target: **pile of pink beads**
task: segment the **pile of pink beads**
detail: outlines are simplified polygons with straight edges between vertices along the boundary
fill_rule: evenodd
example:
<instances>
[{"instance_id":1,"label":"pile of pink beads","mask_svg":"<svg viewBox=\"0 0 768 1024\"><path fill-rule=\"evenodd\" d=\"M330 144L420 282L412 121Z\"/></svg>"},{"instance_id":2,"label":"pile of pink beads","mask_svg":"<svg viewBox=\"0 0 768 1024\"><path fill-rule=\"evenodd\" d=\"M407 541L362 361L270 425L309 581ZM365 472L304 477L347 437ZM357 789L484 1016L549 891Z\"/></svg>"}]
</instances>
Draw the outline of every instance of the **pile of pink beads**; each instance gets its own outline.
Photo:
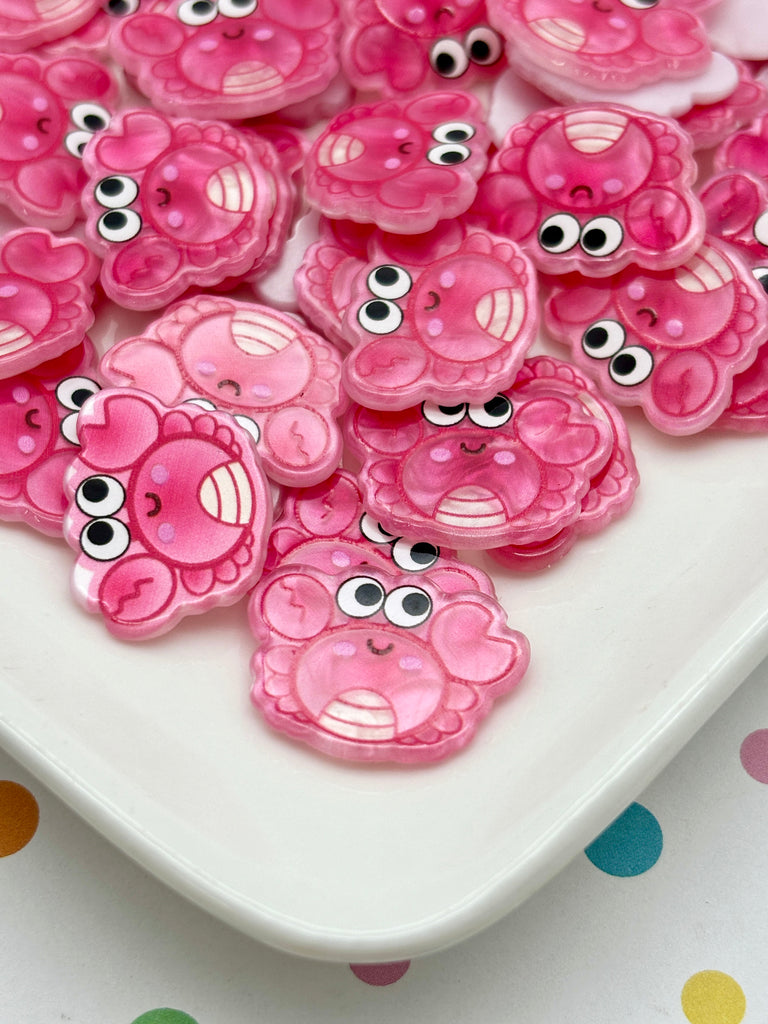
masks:
<instances>
[{"instance_id":1,"label":"pile of pink beads","mask_svg":"<svg viewBox=\"0 0 768 1024\"><path fill-rule=\"evenodd\" d=\"M762 79L768 39L733 28L750 21L745 0L452 0L57 0L17 0L0 18L0 202L10 226L0 240L0 517L64 539L74 551L73 595L121 640L158 637L186 616L246 598L253 645L250 696L271 726L332 756L363 761L432 762L466 746L496 699L514 689L529 666L529 643L508 621L489 576L459 554L480 549L511 571L545 571L581 537L603 529L630 508L640 479L621 406L638 406L653 428L673 437L715 430L762 431L768 421L768 93ZM140 332L119 334L99 354L86 332L117 309L146 317ZM562 344L566 359L539 349L540 338Z\"/></svg>"}]
</instances>

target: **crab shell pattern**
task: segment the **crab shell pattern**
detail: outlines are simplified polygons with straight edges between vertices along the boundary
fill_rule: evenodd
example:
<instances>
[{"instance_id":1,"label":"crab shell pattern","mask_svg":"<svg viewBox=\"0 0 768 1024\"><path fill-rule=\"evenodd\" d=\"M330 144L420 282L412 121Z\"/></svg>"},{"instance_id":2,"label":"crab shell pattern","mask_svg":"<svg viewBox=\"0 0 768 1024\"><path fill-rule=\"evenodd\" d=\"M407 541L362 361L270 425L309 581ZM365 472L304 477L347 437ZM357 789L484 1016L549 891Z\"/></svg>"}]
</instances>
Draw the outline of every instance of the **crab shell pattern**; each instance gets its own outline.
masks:
<instances>
[{"instance_id":1,"label":"crab shell pattern","mask_svg":"<svg viewBox=\"0 0 768 1024\"><path fill-rule=\"evenodd\" d=\"M701 244L705 229L705 215L691 187L697 173L690 137L672 121L612 104L592 104L537 112L509 131L483 180L472 212L490 229L518 241L538 269L551 275L576 271L588 277L611 276L631 263L663 270L677 266L690 257Z\"/></svg>"},{"instance_id":2,"label":"crab shell pattern","mask_svg":"<svg viewBox=\"0 0 768 1024\"><path fill-rule=\"evenodd\" d=\"M62 39L86 23L99 9L102 0L3 0L0 16L0 50L6 53L19 52L55 40Z\"/></svg>"},{"instance_id":3,"label":"crab shell pattern","mask_svg":"<svg viewBox=\"0 0 768 1024\"><path fill-rule=\"evenodd\" d=\"M251 596L248 617L258 646L252 660L252 698L271 726L332 756L365 761L428 762L438 760L464 747L495 700L518 684L529 663L529 645L524 635L508 627L503 609L492 597L473 589L447 594L425 572L418 577L391 575L369 565L332 575L311 567L285 565L264 576Z\"/></svg>"},{"instance_id":4,"label":"crab shell pattern","mask_svg":"<svg viewBox=\"0 0 768 1024\"><path fill-rule=\"evenodd\" d=\"M215 406L245 420L257 440L257 448L268 476L277 482L297 486L321 482L339 465L342 443L337 417L346 407L346 398L341 390L341 356L333 346L294 317L260 305L217 296L199 295L179 302L149 326L141 336L125 339L110 347L100 365L104 377L111 383L147 391L169 405L196 398L209 399Z\"/></svg>"},{"instance_id":5,"label":"crab shell pattern","mask_svg":"<svg viewBox=\"0 0 768 1024\"><path fill-rule=\"evenodd\" d=\"M581 382L581 375L562 363L567 385L561 387L557 374L534 363L518 382L486 403L423 404L404 411L384 413L353 405L344 423L349 448L362 463L359 477L367 510L390 534L416 533L425 540L468 549L535 543L548 539L577 519L591 481L609 461L614 443L614 430L594 400L588 383L574 390L573 381Z\"/></svg>"},{"instance_id":6,"label":"crab shell pattern","mask_svg":"<svg viewBox=\"0 0 768 1024\"><path fill-rule=\"evenodd\" d=\"M340 28L335 0L195 0L144 0L135 11L116 22L110 44L112 57L136 78L138 87L156 107L169 113L231 120L261 116L320 94L338 73L337 40Z\"/></svg>"},{"instance_id":7,"label":"crab shell pattern","mask_svg":"<svg viewBox=\"0 0 768 1024\"><path fill-rule=\"evenodd\" d=\"M678 118L679 124L691 135L696 150L713 148L723 142L733 133L765 112L768 105L768 90L763 82L755 78L745 62L733 59L738 71L738 84L730 95L715 103L696 105Z\"/></svg>"},{"instance_id":8,"label":"crab shell pattern","mask_svg":"<svg viewBox=\"0 0 768 1024\"><path fill-rule=\"evenodd\" d=\"M571 281L555 284L545 307L545 323L552 336L570 345L574 361L597 379L602 392L619 405L640 405L650 423L663 432L676 435L694 434L713 424L730 402L734 376L754 362L759 347L768 337L768 297L738 252L719 239L710 236L697 254L675 270L657 273L630 268L605 283Z\"/></svg>"},{"instance_id":9,"label":"crab shell pattern","mask_svg":"<svg viewBox=\"0 0 768 1024\"><path fill-rule=\"evenodd\" d=\"M167 632L183 615L200 613L216 605L229 605L244 595L261 575L272 516L271 495L249 434L229 415L188 404L169 409L145 393L126 389L104 389L87 402L79 414L78 431L81 447L64 480L69 504L63 535L77 555L72 581L75 597L88 611L101 613L110 632L125 639L141 639Z\"/></svg>"}]
</instances>

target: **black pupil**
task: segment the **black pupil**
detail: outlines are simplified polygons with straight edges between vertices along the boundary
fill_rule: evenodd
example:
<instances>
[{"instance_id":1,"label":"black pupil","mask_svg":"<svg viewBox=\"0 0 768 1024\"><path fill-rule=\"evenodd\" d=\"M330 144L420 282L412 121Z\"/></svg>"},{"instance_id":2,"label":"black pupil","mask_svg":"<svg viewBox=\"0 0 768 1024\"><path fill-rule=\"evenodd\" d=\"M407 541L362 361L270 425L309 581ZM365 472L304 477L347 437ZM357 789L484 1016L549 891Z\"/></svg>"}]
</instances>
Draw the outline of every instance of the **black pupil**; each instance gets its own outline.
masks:
<instances>
[{"instance_id":1,"label":"black pupil","mask_svg":"<svg viewBox=\"0 0 768 1024\"><path fill-rule=\"evenodd\" d=\"M602 348L608 341L608 331L603 327L591 327L586 333L584 339L586 345L590 348L598 350Z\"/></svg>"},{"instance_id":2,"label":"black pupil","mask_svg":"<svg viewBox=\"0 0 768 1024\"><path fill-rule=\"evenodd\" d=\"M467 138L467 133L465 129L456 128L454 129L450 129L446 134L446 140L449 141L462 142Z\"/></svg>"},{"instance_id":3,"label":"black pupil","mask_svg":"<svg viewBox=\"0 0 768 1024\"><path fill-rule=\"evenodd\" d=\"M439 406L440 411L447 416L452 416L457 415L462 412L464 408L463 403L455 406Z\"/></svg>"},{"instance_id":4,"label":"black pupil","mask_svg":"<svg viewBox=\"0 0 768 1024\"><path fill-rule=\"evenodd\" d=\"M582 239L582 244L585 249L592 251L598 250L604 246L607 240L607 237L603 229L593 228L586 231Z\"/></svg>"},{"instance_id":5,"label":"black pupil","mask_svg":"<svg viewBox=\"0 0 768 1024\"><path fill-rule=\"evenodd\" d=\"M381 591L379 587L372 583L367 583L359 585L355 592L355 597L358 603L363 606L368 607L376 605L379 601L381 597Z\"/></svg>"},{"instance_id":6,"label":"black pupil","mask_svg":"<svg viewBox=\"0 0 768 1024\"><path fill-rule=\"evenodd\" d=\"M636 361L634 356L626 353L619 353L614 359L611 366L612 370L619 376L625 376L631 374L636 367Z\"/></svg>"},{"instance_id":7,"label":"black pupil","mask_svg":"<svg viewBox=\"0 0 768 1024\"><path fill-rule=\"evenodd\" d=\"M402 606L404 611L409 615L415 617L423 615L429 608L429 598L424 593L413 592L406 595L403 599Z\"/></svg>"},{"instance_id":8,"label":"black pupil","mask_svg":"<svg viewBox=\"0 0 768 1024\"><path fill-rule=\"evenodd\" d=\"M454 72L456 66L456 62L453 56L447 52L440 52L435 59L435 69L439 74L448 75Z\"/></svg>"},{"instance_id":9,"label":"black pupil","mask_svg":"<svg viewBox=\"0 0 768 1024\"><path fill-rule=\"evenodd\" d=\"M103 501L107 496L109 492L109 488L107 482L100 478L92 478L84 482L82 489L82 496L88 503L97 504Z\"/></svg>"},{"instance_id":10,"label":"black pupil","mask_svg":"<svg viewBox=\"0 0 768 1024\"><path fill-rule=\"evenodd\" d=\"M491 54L490 45L484 40L475 40L470 47L470 52L473 59L478 62L482 62L488 60Z\"/></svg>"},{"instance_id":11,"label":"black pupil","mask_svg":"<svg viewBox=\"0 0 768 1024\"><path fill-rule=\"evenodd\" d=\"M202 15L208 14L214 5L208 0L198 0L192 5L192 9L195 14Z\"/></svg>"},{"instance_id":12,"label":"black pupil","mask_svg":"<svg viewBox=\"0 0 768 1024\"><path fill-rule=\"evenodd\" d=\"M502 417L507 413L509 406L507 399L502 396L496 396L484 404L484 410L489 416L496 417Z\"/></svg>"},{"instance_id":13,"label":"black pupil","mask_svg":"<svg viewBox=\"0 0 768 1024\"><path fill-rule=\"evenodd\" d=\"M122 192L124 187L119 178L108 178L101 181L99 188L103 195L114 198Z\"/></svg>"},{"instance_id":14,"label":"black pupil","mask_svg":"<svg viewBox=\"0 0 768 1024\"><path fill-rule=\"evenodd\" d=\"M130 12L130 6L127 0L109 0L108 6L108 11L114 14L119 15L125 14Z\"/></svg>"},{"instance_id":15,"label":"black pupil","mask_svg":"<svg viewBox=\"0 0 768 1024\"><path fill-rule=\"evenodd\" d=\"M83 122L84 126L91 131L96 131L105 127L105 121L99 114L89 114L84 117Z\"/></svg>"},{"instance_id":16,"label":"black pupil","mask_svg":"<svg viewBox=\"0 0 768 1024\"><path fill-rule=\"evenodd\" d=\"M103 520L91 522L87 528L88 541L97 546L103 546L109 544L113 538L114 534L113 528L111 524Z\"/></svg>"},{"instance_id":17,"label":"black pupil","mask_svg":"<svg viewBox=\"0 0 768 1024\"><path fill-rule=\"evenodd\" d=\"M545 227L542 231L540 237L541 242L544 247L551 248L559 246L562 242L564 238L564 232L562 228L555 224Z\"/></svg>"},{"instance_id":18,"label":"black pupil","mask_svg":"<svg viewBox=\"0 0 768 1024\"><path fill-rule=\"evenodd\" d=\"M93 392L85 388L80 388L72 393L71 400L74 405L78 408L82 407L85 401L90 397Z\"/></svg>"},{"instance_id":19,"label":"black pupil","mask_svg":"<svg viewBox=\"0 0 768 1024\"><path fill-rule=\"evenodd\" d=\"M455 164L463 161L465 158L464 154L459 150L447 150L440 155L440 162L444 164Z\"/></svg>"},{"instance_id":20,"label":"black pupil","mask_svg":"<svg viewBox=\"0 0 768 1024\"><path fill-rule=\"evenodd\" d=\"M426 542L417 542L411 549L411 556L414 562L424 565L431 564L436 558L438 554L437 549L432 545Z\"/></svg>"},{"instance_id":21,"label":"black pupil","mask_svg":"<svg viewBox=\"0 0 768 1024\"><path fill-rule=\"evenodd\" d=\"M389 314L389 307L384 301L378 300L373 300L366 305L366 313L371 320L378 321L382 321L386 319Z\"/></svg>"},{"instance_id":22,"label":"black pupil","mask_svg":"<svg viewBox=\"0 0 768 1024\"><path fill-rule=\"evenodd\" d=\"M766 293L768 293L768 274L764 274L757 278L758 282Z\"/></svg>"},{"instance_id":23,"label":"black pupil","mask_svg":"<svg viewBox=\"0 0 768 1024\"><path fill-rule=\"evenodd\" d=\"M397 281L399 276L396 268L389 266L383 266L376 269L374 276L377 283L383 286L393 286Z\"/></svg>"},{"instance_id":24,"label":"black pupil","mask_svg":"<svg viewBox=\"0 0 768 1024\"><path fill-rule=\"evenodd\" d=\"M116 211L111 211L104 215L102 223L108 228L112 230L118 230L124 227L127 223L127 216L123 211L115 210Z\"/></svg>"}]
</instances>

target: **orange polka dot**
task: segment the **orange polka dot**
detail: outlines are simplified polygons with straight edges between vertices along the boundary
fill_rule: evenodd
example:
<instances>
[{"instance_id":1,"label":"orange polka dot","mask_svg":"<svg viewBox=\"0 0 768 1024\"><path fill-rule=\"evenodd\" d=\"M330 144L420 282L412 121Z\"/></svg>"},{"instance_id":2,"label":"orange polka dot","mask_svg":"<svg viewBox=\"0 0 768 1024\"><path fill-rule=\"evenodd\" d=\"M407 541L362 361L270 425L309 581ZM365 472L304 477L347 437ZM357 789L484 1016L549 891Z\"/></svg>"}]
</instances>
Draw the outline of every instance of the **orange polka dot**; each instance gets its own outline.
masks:
<instances>
[{"instance_id":1,"label":"orange polka dot","mask_svg":"<svg viewBox=\"0 0 768 1024\"><path fill-rule=\"evenodd\" d=\"M33 795L26 787L8 780L0 780L0 857L12 855L28 844L36 832L39 821L39 807Z\"/></svg>"}]
</instances>

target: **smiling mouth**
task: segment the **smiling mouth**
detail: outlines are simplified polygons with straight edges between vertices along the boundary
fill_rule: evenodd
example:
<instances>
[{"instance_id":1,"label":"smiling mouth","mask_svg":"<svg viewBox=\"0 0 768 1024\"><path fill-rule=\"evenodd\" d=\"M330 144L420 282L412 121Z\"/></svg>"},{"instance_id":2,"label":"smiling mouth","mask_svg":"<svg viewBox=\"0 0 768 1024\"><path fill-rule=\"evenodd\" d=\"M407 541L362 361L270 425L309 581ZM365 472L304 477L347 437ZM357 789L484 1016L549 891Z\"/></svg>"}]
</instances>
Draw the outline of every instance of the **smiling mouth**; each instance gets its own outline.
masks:
<instances>
[{"instance_id":1,"label":"smiling mouth","mask_svg":"<svg viewBox=\"0 0 768 1024\"><path fill-rule=\"evenodd\" d=\"M482 443L478 448L469 448L465 442L461 442L460 449L464 452L468 454L480 454L484 452L486 448L486 443Z\"/></svg>"},{"instance_id":2,"label":"smiling mouth","mask_svg":"<svg viewBox=\"0 0 768 1024\"><path fill-rule=\"evenodd\" d=\"M373 641L369 638L366 642L366 646L371 653L382 656L390 653L394 648L394 643L390 642L386 647L382 648L376 647Z\"/></svg>"},{"instance_id":3,"label":"smiling mouth","mask_svg":"<svg viewBox=\"0 0 768 1024\"><path fill-rule=\"evenodd\" d=\"M594 9L603 13L609 13L614 9L609 6L605 7L601 6L599 0L593 0L592 5Z\"/></svg>"},{"instance_id":4,"label":"smiling mouth","mask_svg":"<svg viewBox=\"0 0 768 1024\"><path fill-rule=\"evenodd\" d=\"M398 147L398 151L404 154L409 154L413 146L413 141L409 140L400 144Z\"/></svg>"},{"instance_id":5,"label":"smiling mouth","mask_svg":"<svg viewBox=\"0 0 768 1024\"><path fill-rule=\"evenodd\" d=\"M39 408L32 408L27 411L24 418L26 425L31 429L41 429L40 424L34 421L35 416L39 415Z\"/></svg>"},{"instance_id":6,"label":"smiling mouth","mask_svg":"<svg viewBox=\"0 0 768 1024\"><path fill-rule=\"evenodd\" d=\"M240 38L244 35L244 30L242 27L238 32L234 33L226 32L222 32L222 36L227 39L232 40L236 40Z\"/></svg>"},{"instance_id":7,"label":"smiling mouth","mask_svg":"<svg viewBox=\"0 0 768 1024\"><path fill-rule=\"evenodd\" d=\"M161 512L162 504L159 495L154 492L145 492L145 498L152 502L153 506L146 514L149 518L157 516Z\"/></svg>"},{"instance_id":8,"label":"smiling mouth","mask_svg":"<svg viewBox=\"0 0 768 1024\"><path fill-rule=\"evenodd\" d=\"M593 198L593 190L588 185L584 184L580 184L575 186L570 190L569 195L572 199L578 192L584 192L590 200Z\"/></svg>"},{"instance_id":9,"label":"smiling mouth","mask_svg":"<svg viewBox=\"0 0 768 1024\"><path fill-rule=\"evenodd\" d=\"M36 125L38 131L43 134L49 134L48 126L52 120L48 117L42 117L37 120Z\"/></svg>"},{"instance_id":10,"label":"smiling mouth","mask_svg":"<svg viewBox=\"0 0 768 1024\"><path fill-rule=\"evenodd\" d=\"M161 207L167 205L170 201L170 192L167 188L163 187L159 187L155 190L160 193L163 197L162 201L157 204Z\"/></svg>"},{"instance_id":11,"label":"smiling mouth","mask_svg":"<svg viewBox=\"0 0 768 1024\"><path fill-rule=\"evenodd\" d=\"M231 379L222 379L217 384L217 389L222 389L227 386L232 388L236 396L240 398L241 392L241 387L238 382Z\"/></svg>"},{"instance_id":12,"label":"smiling mouth","mask_svg":"<svg viewBox=\"0 0 768 1024\"><path fill-rule=\"evenodd\" d=\"M647 314L649 318L649 324L651 327L655 326L658 318L656 312L652 308L648 307L643 307L637 310L637 314L638 318L641 314Z\"/></svg>"},{"instance_id":13,"label":"smiling mouth","mask_svg":"<svg viewBox=\"0 0 768 1024\"><path fill-rule=\"evenodd\" d=\"M439 295L434 291L429 291L428 294L433 300L432 304L424 306L424 311L431 311L435 309L439 306L441 300Z\"/></svg>"}]
</instances>

